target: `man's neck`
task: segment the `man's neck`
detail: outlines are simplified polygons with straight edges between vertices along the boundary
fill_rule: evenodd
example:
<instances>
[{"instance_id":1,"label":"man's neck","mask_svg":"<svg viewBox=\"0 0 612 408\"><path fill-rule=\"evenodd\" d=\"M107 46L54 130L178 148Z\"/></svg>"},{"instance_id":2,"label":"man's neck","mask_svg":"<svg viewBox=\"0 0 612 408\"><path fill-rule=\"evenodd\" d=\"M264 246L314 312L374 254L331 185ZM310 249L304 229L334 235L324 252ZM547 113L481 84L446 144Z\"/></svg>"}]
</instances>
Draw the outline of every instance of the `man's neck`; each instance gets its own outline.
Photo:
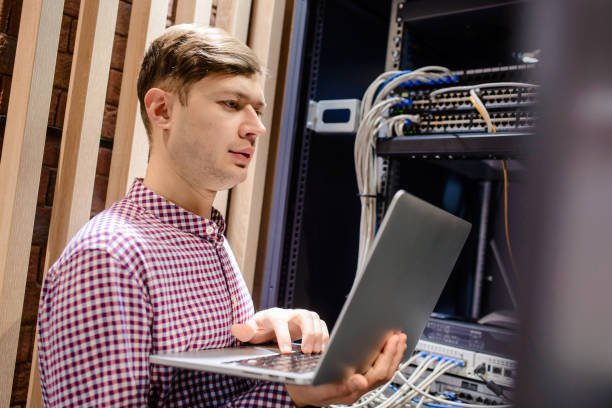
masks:
<instances>
[{"instance_id":1,"label":"man's neck","mask_svg":"<svg viewBox=\"0 0 612 408\"><path fill-rule=\"evenodd\" d=\"M152 155L148 165L146 175L143 181L144 185L156 193L177 205L203 218L210 218L212 207L216 192L211 190L201 189L193 185L176 172L167 159L160 159Z\"/></svg>"}]
</instances>

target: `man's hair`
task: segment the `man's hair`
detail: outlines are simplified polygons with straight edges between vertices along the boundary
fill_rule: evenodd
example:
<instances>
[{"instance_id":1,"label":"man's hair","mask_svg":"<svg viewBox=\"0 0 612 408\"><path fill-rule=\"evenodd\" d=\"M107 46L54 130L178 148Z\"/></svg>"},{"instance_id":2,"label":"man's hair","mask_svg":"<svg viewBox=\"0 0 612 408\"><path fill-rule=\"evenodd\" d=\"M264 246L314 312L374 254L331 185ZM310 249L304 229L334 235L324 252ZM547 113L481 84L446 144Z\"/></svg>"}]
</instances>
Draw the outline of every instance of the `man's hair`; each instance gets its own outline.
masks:
<instances>
[{"instance_id":1,"label":"man's hair","mask_svg":"<svg viewBox=\"0 0 612 408\"><path fill-rule=\"evenodd\" d=\"M210 74L244 75L263 74L263 69L256 55L250 48L228 33L218 28L205 27L188 24L183 24L170 27L159 37L152 42L144 56L139 74L137 88L141 114L149 139L151 138L151 126L144 103L144 97L150 88L158 87L167 91L177 93L180 103L186 106L190 86Z\"/></svg>"}]
</instances>

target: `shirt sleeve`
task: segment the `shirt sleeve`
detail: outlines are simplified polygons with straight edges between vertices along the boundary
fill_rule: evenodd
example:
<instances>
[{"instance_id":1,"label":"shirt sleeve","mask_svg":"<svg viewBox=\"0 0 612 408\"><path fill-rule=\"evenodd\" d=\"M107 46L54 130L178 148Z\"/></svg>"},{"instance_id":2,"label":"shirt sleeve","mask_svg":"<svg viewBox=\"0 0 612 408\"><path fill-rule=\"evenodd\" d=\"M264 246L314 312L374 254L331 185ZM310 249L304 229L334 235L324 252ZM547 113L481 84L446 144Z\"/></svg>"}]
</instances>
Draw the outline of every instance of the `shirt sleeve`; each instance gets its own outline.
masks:
<instances>
[{"instance_id":1,"label":"shirt sleeve","mask_svg":"<svg viewBox=\"0 0 612 408\"><path fill-rule=\"evenodd\" d=\"M62 259L53 267L43 285L39 310L38 330L39 340L39 365L41 376L42 395L46 406L60 407L119 406L146 406L149 387L149 355L151 348L151 331L152 313L150 303L141 283L134 274L107 252L96 250L82 250Z\"/></svg>"},{"instance_id":2,"label":"shirt sleeve","mask_svg":"<svg viewBox=\"0 0 612 408\"><path fill-rule=\"evenodd\" d=\"M244 393L232 402L230 406L243 408L252 407L266 408L281 407L295 407L295 406L284 385L280 383L264 382L258 382L248 391Z\"/></svg>"}]
</instances>

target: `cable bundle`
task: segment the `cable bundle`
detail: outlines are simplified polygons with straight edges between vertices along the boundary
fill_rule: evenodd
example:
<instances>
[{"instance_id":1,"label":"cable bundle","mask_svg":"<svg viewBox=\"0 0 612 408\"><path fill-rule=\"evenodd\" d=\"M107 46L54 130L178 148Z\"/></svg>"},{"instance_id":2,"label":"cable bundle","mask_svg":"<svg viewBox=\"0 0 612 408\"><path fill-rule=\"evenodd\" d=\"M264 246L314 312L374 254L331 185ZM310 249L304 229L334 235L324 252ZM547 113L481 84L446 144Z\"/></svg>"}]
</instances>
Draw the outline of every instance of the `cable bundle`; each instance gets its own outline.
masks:
<instances>
[{"instance_id":1,"label":"cable bundle","mask_svg":"<svg viewBox=\"0 0 612 408\"><path fill-rule=\"evenodd\" d=\"M357 402L349 407L354 408L361 408L368 407L387 408L413 406L419 408L423 406L442 407L487 408L491 407L500 408L510 408L512 405L494 405L496 406L469 404L455 400L442 398L429 393L430 387L437 379L450 370L455 367L464 365L461 361L421 352L414 355L407 361L401 365L389 382L361 397ZM410 364L414 364L419 357L423 358L409 377L405 376L404 371ZM429 374L425 376L431 366L437 362ZM339 405L332 405L333 408L339 408L345 406ZM388 390L393 390L392 394L386 395ZM398 388L393 384L401 384ZM430 403L425 401L434 401Z\"/></svg>"},{"instance_id":2,"label":"cable bundle","mask_svg":"<svg viewBox=\"0 0 612 408\"><path fill-rule=\"evenodd\" d=\"M447 68L436 66L428 66L412 71L391 71L381 74L368 88L363 97L360 112L361 121L357 134L354 153L357 181L362 207L360 227L360 237L358 263L358 276L360 276L364 261L374 239L376 220L376 204L378 173L376 162L376 141L380 133L390 137L403 134L404 126L420 122L420 116L406 114L389 117L389 109L398 104L411 102L399 96L391 96L397 87L409 84L417 85L423 83L435 84L452 81L451 73Z\"/></svg>"}]
</instances>

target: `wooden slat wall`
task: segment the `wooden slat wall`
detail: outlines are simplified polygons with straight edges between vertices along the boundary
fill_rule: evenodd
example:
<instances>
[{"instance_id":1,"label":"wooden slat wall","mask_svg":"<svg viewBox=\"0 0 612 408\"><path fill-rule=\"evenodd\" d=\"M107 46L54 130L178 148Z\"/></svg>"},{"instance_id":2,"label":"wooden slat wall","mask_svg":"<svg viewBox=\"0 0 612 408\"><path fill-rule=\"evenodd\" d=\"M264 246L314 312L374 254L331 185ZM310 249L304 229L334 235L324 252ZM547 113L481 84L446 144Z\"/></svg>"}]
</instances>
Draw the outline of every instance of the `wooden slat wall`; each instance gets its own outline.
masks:
<instances>
[{"instance_id":1,"label":"wooden slat wall","mask_svg":"<svg viewBox=\"0 0 612 408\"><path fill-rule=\"evenodd\" d=\"M46 132L62 15L63 3L52 0L31 0L22 11L15 61L0 168L0 354L3 359L0 369L0 407L9 407L16 358L29 257Z\"/></svg>"},{"instance_id":2,"label":"wooden slat wall","mask_svg":"<svg viewBox=\"0 0 612 408\"><path fill-rule=\"evenodd\" d=\"M44 269L45 273L57 259L69 241L90 218L90 212L104 108L118 4L118 0L81 0L76 37L75 49L72 64L60 154ZM42 400L38 367L36 340L31 368L27 407L42 407Z\"/></svg>"},{"instance_id":3,"label":"wooden slat wall","mask_svg":"<svg viewBox=\"0 0 612 408\"><path fill-rule=\"evenodd\" d=\"M9 405L29 254L55 62L64 2L52 0L31 0L23 10L17 49L11 96L9 104L0 174L0 246L0 351L8 360L0 369L0 407ZM81 0L76 46L73 61L56 188L48 242L45 270L56 260L69 240L89 218L98 147L118 4L118 0ZM127 43L107 197L107 205L123 197L134 176L144 177L148 153L148 140L141 120L135 84L141 60L147 45L165 29L168 6L167 0L139 0L133 2ZM281 31L285 0L218 0L216 24L246 42L251 22L249 44L255 51L270 74L265 83L267 102L264 124L271 128L281 36L276 33ZM230 211L228 238L233 246L249 287L252 289L265 179L269 141L268 135L258 141L257 152L252 162L247 181L233 190ZM212 0L176 0L176 23L194 22L204 25L209 24ZM42 406L37 366L38 361L35 355L28 397L28 407ZM218 208L225 209L228 195L221 192L215 202Z\"/></svg>"},{"instance_id":4,"label":"wooden slat wall","mask_svg":"<svg viewBox=\"0 0 612 408\"><path fill-rule=\"evenodd\" d=\"M252 0L218 0L216 20L215 26L223 29L232 34L245 43L246 43L249 32L249 27L252 5Z\"/></svg>"},{"instance_id":5,"label":"wooden slat wall","mask_svg":"<svg viewBox=\"0 0 612 408\"><path fill-rule=\"evenodd\" d=\"M256 152L250 165L247 180L232 189L228 221L228 239L231 245L248 287L252 291L253 287L262 211L270 138L276 136L268 135L258 138ZM282 35L278 35L282 30L285 6L285 0L255 0L253 4L249 44L263 63L269 74L265 81L264 91L266 98L267 106L264 112L264 124L268 130L272 127L273 115L281 112L274 112L274 104Z\"/></svg>"},{"instance_id":6,"label":"wooden slat wall","mask_svg":"<svg viewBox=\"0 0 612 408\"><path fill-rule=\"evenodd\" d=\"M249 23L251 12L251 0L219 0L218 2L215 26L221 28L237 37L240 40L245 43L247 42ZM220 211L225 218L227 215L227 210L229 199L229 190L217 192L213 205L216 209Z\"/></svg>"},{"instance_id":7,"label":"wooden slat wall","mask_svg":"<svg viewBox=\"0 0 612 408\"><path fill-rule=\"evenodd\" d=\"M106 201L106 207L123 197L135 177L144 177L147 163L149 144L144 125L139 116L140 112L136 86L140 64L146 48L150 42L161 34L165 28L168 6L168 0L139 0L133 2L132 6L124 66L116 125Z\"/></svg>"},{"instance_id":8,"label":"wooden slat wall","mask_svg":"<svg viewBox=\"0 0 612 408\"><path fill-rule=\"evenodd\" d=\"M192 23L204 26L209 26L212 6L212 0L177 0L175 24Z\"/></svg>"}]
</instances>

